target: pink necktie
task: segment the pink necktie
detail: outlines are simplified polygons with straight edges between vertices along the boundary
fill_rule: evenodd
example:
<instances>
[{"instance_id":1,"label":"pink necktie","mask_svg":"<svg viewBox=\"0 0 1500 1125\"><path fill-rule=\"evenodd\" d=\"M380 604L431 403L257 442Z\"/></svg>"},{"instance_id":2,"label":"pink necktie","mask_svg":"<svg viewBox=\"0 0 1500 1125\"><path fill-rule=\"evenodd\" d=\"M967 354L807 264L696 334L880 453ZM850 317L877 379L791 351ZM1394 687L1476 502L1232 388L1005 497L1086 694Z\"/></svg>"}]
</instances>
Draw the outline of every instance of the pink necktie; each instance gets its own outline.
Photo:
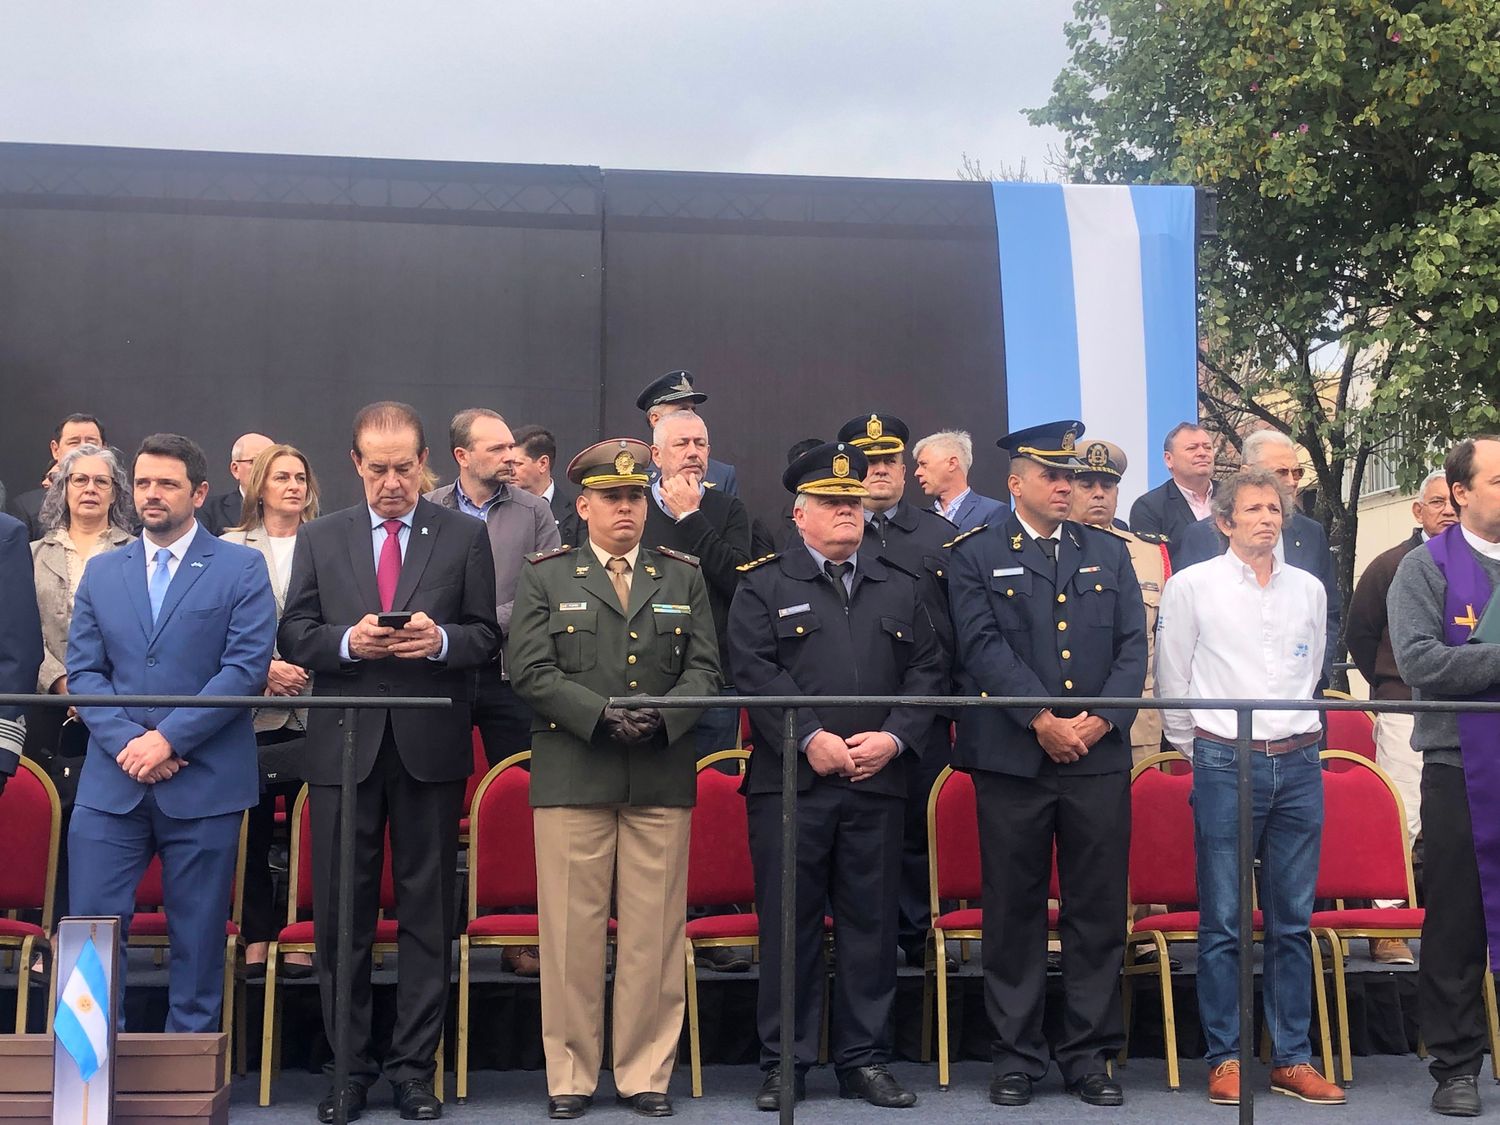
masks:
<instances>
[{"instance_id":1,"label":"pink necktie","mask_svg":"<svg viewBox=\"0 0 1500 1125\"><path fill-rule=\"evenodd\" d=\"M387 536L381 548L377 570L377 586L382 612L389 612L392 608L401 570L402 562L399 538L399 534L403 524L399 519L389 519L382 524Z\"/></svg>"}]
</instances>

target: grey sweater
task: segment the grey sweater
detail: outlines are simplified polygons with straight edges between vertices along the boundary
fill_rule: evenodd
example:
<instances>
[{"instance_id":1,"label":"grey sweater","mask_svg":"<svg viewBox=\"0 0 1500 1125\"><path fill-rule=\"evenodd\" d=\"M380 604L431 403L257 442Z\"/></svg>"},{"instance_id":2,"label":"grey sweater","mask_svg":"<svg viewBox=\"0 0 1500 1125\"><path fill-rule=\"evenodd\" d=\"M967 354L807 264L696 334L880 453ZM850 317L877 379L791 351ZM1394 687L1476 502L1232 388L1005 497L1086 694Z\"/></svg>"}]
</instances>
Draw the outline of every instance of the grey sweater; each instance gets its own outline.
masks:
<instances>
[{"instance_id":1,"label":"grey sweater","mask_svg":"<svg viewBox=\"0 0 1500 1125\"><path fill-rule=\"evenodd\" d=\"M1413 699L1467 699L1500 684L1500 645L1483 644L1451 646L1445 640L1445 607L1446 581L1428 550L1423 546L1408 552L1398 568L1387 597L1388 620L1393 652L1402 678L1413 690ZM1416 714L1412 747L1423 752L1426 762L1458 766L1461 762L1456 715L1450 713ZM1500 588L1500 561L1476 553L1476 557L1493 584Z\"/></svg>"}]
</instances>

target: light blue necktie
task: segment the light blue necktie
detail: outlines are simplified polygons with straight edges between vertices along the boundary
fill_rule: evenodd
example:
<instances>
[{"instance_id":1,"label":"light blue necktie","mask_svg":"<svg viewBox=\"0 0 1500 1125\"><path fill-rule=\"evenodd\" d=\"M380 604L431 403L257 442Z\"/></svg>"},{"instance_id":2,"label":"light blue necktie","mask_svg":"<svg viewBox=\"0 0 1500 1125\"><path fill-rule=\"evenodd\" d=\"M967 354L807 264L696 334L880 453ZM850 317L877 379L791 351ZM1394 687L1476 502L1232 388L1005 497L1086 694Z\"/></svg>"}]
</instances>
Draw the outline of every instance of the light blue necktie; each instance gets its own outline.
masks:
<instances>
[{"instance_id":1,"label":"light blue necktie","mask_svg":"<svg viewBox=\"0 0 1500 1125\"><path fill-rule=\"evenodd\" d=\"M168 548L160 548L154 554L154 568L151 575L148 588L153 626L156 622L169 587L171 578L168 567L168 561L172 555Z\"/></svg>"}]
</instances>

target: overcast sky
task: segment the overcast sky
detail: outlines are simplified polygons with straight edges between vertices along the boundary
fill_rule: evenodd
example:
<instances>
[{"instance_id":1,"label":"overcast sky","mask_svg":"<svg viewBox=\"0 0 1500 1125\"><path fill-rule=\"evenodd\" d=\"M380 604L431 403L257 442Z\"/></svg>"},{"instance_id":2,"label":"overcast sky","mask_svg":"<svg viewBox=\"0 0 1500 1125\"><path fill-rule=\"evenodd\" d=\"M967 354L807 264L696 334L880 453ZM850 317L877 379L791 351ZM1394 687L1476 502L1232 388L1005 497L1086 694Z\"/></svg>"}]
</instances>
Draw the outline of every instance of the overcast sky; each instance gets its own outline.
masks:
<instances>
[{"instance_id":1,"label":"overcast sky","mask_svg":"<svg viewBox=\"0 0 1500 1125\"><path fill-rule=\"evenodd\" d=\"M424 4L337 0L195 2L0 0L0 140L196 149L600 165L607 167L952 179L965 151L989 167L1020 164L1038 177L1055 134L1028 126L1020 110L1043 103L1067 53L1062 29L1072 0L860 0L838 4L808 0L515 3L508 0L431 0Z\"/></svg>"}]
</instances>

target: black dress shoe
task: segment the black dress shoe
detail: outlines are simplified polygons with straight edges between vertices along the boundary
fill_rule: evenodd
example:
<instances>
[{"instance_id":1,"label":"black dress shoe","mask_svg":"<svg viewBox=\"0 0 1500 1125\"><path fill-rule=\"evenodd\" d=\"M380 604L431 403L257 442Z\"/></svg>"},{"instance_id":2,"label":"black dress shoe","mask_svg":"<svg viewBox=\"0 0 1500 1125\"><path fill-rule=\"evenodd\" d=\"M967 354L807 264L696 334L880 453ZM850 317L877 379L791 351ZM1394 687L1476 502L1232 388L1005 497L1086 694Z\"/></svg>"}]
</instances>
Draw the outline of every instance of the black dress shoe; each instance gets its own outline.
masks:
<instances>
[{"instance_id":1,"label":"black dress shoe","mask_svg":"<svg viewBox=\"0 0 1500 1125\"><path fill-rule=\"evenodd\" d=\"M432 1082L424 1079L413 1079L393 1083L393 1098L394 1104L403 1120L438 1120L442 1114L442 1104L435 1095Z\"/></svg>"},{"instance_id":2,"label":"black dress shoe","mask_svg":"<svg viewBox=\"0 0 1500 1125\"><path fill-rule=\"evenodd\" d=\"M756 1108L761 1111L774 1112L780 1110L781 1074L779 1067L774 1067L767 1071L761 1087L756 1096L755 1101ZM794 1072L793 1089L795 1101L803 1101L806 1096L805 1076L801 1073Z\"/></svg>"},{"instance_id":3,"label":"black dress shoe","mask_svg":"<svg viewBox=\"0 0 1500 1125\"><path fill-rule=\"evenodd\" d=\"M1123 1102L1123 1092L1121 1086L1106 1073L1094 1073L1085 1076L1075 1083L1068 1084L1067 1089L1069 1093L1078 1097L1087 1104L1098 1106L1121 1106Z\"/></svg>"},{"instance_id":4,"label":"black dress shoe","mask_svg":"<svg viewBox=\"0 0 1500 1125\"><path fill-rule=\"evenodd\" d=\"M1448 1078L1440 1083L1434 1093L1431 1102L1432 1111L1441 1115L1460 1117L1470 1117L1479 1116L1481 1112L1481 1103L1475 1076L1461 1075Z\"/></svg>"},{"instance_id":5,"label":"black dress shoe","mask_svg":"<svg viewBox=\"0 0 1500 1125\"><path fill-rule=\"evenodd\" d=\"M993 1079L990 1085L989 1098L993 1104L1004 1106L1023 1106L1029 1104L1032 1099L1032 1080L1026 1075L1016 1071Z\"/></svg>"},{"instance_id":6,"label":"black dress shoe","mask_svg":"<svg viewBox=\"0 0 1500 1125\"><path fill-rule=\"evenodd\" d=\"M639 1116L656 1118L672 1116L674 1111L668 1094L648 1091L629 1096L617 1094L616 1099L619 1104L628 1106Z\"/></svg>"},{"instance_id":7,"label":"black dress shoe","mask_svg":"<svg viewBox=\"0 0 1500 1125\"><path fill-rule=\"evenodd\" d=\"M347 1120L353 1121L359 1118L366 1107L367 1096L365 1086L356 1082L349 1082L347 1089L348 1095L346 1100ZM321 1100L317 1108L318 1120L323 1123L332 1123L335 1118L335 1104L337 1093L336 1089L330 1089L329 1093Z\"/></svg>"},{"instance_id":8,"label":"black dress shoe","mask_svg":"<svg viewBox=\"0 0 1500 1125\"><path fill-rule=\"evenodd\" d=\"M591 1095L564 1094L550 1097L548 1101L548 1116L553 1119L575 1119L583 1116L591 1106L593 1100Z\"/></svg>"},{"instance_id":9,"label":"black dress shoe","mask_svg":"<svg viewBox=\"0 0 1500 1125\"><path fill-rule=\"evenodd\" d=\"M838 1076L840 1097L846 1099L861 1099L878 1108L909 1108L916 1104L917 1096L901 1086L885 1065L876 1064L840 1072Z\"/></svg>"}]
</instances>

